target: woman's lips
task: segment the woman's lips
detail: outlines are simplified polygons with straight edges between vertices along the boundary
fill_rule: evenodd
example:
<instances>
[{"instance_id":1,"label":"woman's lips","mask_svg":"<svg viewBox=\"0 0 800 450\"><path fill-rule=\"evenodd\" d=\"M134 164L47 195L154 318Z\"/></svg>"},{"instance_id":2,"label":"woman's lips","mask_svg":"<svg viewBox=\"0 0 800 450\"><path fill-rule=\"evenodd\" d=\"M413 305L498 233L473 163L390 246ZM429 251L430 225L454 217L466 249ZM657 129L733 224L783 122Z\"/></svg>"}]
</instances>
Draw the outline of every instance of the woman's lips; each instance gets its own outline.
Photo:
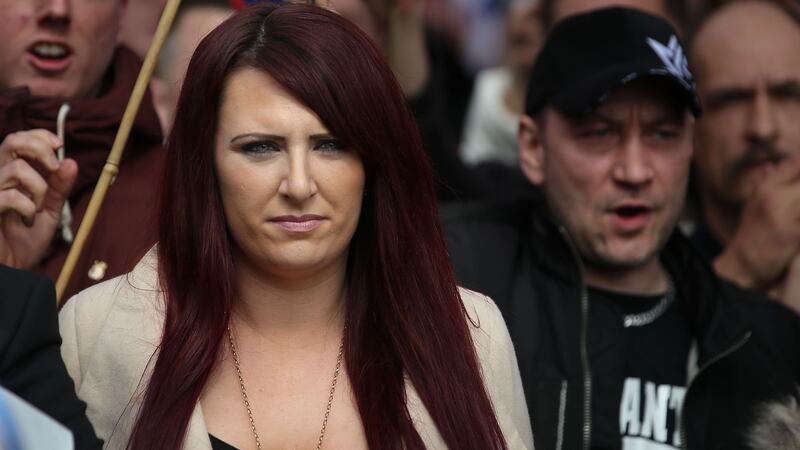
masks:
<instances>
[{"instance_id":1,"label":"woman's lips","mask_svg":"<svg viewBox=\"0 0 800 450\"><path fill-rule=\"evenodd\" d=\"M280 228L286 231L294 233L305 233L310 232L319 227L324 219L322 216L310 215L306 215L302 216L281 216L270 219L269 223L273 223Z\"/></svg>"}]
</instances>

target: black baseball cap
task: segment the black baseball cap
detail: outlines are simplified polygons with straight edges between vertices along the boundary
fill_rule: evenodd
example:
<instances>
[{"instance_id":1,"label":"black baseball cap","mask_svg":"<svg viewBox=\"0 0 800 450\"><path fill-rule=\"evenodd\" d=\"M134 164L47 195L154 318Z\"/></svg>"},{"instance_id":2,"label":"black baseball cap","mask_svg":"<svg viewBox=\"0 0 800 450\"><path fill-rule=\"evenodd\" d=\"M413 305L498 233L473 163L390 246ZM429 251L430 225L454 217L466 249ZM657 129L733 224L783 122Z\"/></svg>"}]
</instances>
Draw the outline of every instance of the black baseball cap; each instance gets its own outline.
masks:
<instances>
[{"instance_id":1,"label":"black baseball cap","mask_svg":"<svg viewBox=\"0 0 800 450\"><path fill-rule=\"evenodd\" d=\"M568 116L581 116L591 112L617 89L632 81L646 77L658 77L675 82L688 107L696 117L702 112L693 77L689 70L684 51L676 32L665 19L632 8L610 7L568 17L555 26L547 38L534 64L529 82L525 105L525 114L534 115L549 104Z\"/></svg>"}]
</instances>

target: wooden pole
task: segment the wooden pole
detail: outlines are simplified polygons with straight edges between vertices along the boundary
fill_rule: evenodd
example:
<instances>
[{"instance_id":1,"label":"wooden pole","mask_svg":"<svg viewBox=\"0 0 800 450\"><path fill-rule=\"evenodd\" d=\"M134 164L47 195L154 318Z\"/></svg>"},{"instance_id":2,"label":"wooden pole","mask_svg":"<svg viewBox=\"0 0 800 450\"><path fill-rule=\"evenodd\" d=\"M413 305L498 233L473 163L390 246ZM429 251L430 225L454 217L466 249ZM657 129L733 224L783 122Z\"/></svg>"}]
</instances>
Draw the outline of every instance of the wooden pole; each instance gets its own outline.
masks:
<instances>
[{"instance_id":1,"label":"wooden pole","mask_svg":"<svg viewBox=\"0 0 800 450\"><path fill-rule=\"evenodd\" d=\"M163 11L152 42L149 48L135 84L133 91L124 113L121 123L104 167L78 231L56 283L57 301L59 305L63 302L63 295L94 224L107 192L119 171L119 164L131 130L142 100L146 92L160 52L166 38L170 30L180 4L182 0L168 0Z\"/></svg>"}]
</instances>

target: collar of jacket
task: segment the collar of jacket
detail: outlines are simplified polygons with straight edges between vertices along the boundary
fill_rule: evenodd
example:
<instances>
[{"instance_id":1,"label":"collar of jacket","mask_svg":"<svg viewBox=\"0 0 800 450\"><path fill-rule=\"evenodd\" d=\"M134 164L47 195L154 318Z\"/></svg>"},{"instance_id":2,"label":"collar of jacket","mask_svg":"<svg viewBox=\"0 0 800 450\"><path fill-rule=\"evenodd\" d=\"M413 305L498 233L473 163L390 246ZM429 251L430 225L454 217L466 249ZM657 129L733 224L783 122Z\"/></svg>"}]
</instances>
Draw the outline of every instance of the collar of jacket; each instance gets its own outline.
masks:
<instances>
[{"instance_id":1,"label":"collar of jacket","mask_svg":"<svg viewBox=\"0 0 800 450\"><path fill-rule=\"evenodd\" d=\"M65 123L65 150L67 157L76 160L80 169L72 195L78 195L86 189L92 189L98 180L114 140L142 63L138 56L125 46L118 46L104 80L105 88L98 97L87 99L67 99L48 97L39 97L31 95L27 87L13 88L0 92L0 137L19 131L41 128L55 132L58 112L62 104L70 103L70 110ZM133 126L122 162L139 157L138 151L148 149L163 142L163 135L152 98L149 92L143 100Z\"/></svg>"},{"instance_id":2,"label":"collar of jacket","mask_svg":"<svg viewBox=\"0 0 800 450\"><path fill-rule=\"evenodd\" d=\"M708 261L677 228L671 235L660 256L676 287L678 298L690 322L690 326L699 345L698 365L702 366L706 361L729 348L751 328L748 318L730 297L738 291L718 278ZM530 232L534 238L529 240L534 261L541 270L571 285L580 286L582 278L577 258L567 241L568 234L548 210L544 202L537 202L530 217Z\"/></svg>"}]
</instances>

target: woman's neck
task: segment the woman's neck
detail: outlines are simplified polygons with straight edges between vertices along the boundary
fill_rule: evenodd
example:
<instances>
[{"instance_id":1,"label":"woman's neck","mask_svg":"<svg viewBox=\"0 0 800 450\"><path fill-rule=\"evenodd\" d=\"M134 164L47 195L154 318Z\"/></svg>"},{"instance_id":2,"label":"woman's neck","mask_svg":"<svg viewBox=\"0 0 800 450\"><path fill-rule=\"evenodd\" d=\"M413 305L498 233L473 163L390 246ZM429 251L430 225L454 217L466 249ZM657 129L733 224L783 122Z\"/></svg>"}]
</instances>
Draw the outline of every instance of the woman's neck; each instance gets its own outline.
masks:
<instances>
[{"instance_id":1,"label":"woman's neck","mask_svg":"<svg viewBox=\"0 0 800 450\"><path fill-rule=\"evenodd\" d=\"M275 343L285 343L298 346L319 342L322 336L328 337L332 333L339 336L344 324L344 308L346 261L321 270L300 275L288 276L258 272L246 264L236 268L239 297L234 303L233 319L234 325L240 329L244 327L256 334Z\"/></svg>"}]
</instances>

